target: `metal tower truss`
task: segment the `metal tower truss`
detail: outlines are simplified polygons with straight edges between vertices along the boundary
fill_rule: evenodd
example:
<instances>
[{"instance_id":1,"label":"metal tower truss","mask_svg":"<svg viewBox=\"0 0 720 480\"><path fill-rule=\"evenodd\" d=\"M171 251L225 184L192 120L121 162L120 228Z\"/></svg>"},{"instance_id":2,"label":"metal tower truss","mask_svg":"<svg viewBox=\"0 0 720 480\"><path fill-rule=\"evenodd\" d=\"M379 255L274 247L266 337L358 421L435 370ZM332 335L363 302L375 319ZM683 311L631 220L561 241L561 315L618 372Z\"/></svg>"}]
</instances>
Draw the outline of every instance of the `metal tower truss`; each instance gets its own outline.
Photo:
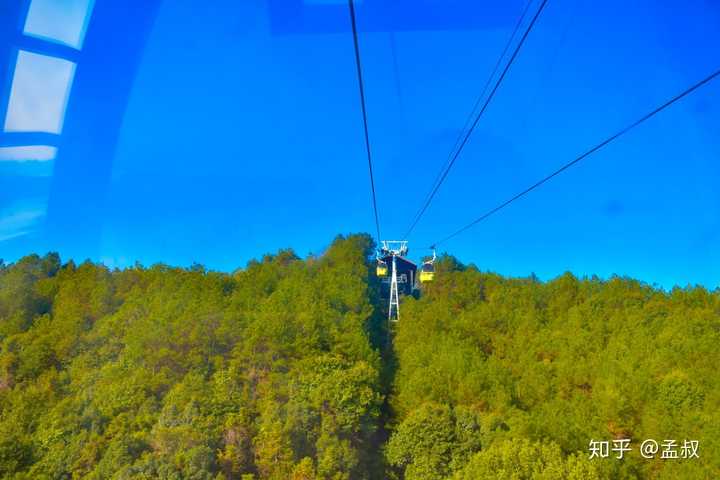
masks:
<instances>
[{"instance_id":1,"label":"metal tower truss","mask_svg":"<svg viewBox=\"0 0 720 480\"><path fill-rule=\"evenodd\" d=\"M381 242L381 246L378 258L391 268L389 279L383 280L389 284L388 320L396 323L399 319L399 308L400 288L399 284L403 284L403 293L407 289L406 284L412 285L414 281L414 273L415 266L405 258L408 252L408 241L385 240ZM408 264L412 266L412 271L408 271Z\"/></svg>"},{"instance_id":2,"label":"metal tower truss","mask_svg":"<svg viewBox=\"0 0 720 480\"><path fill-rule=\"evenodd\" d=\"M397 266L396 255L393 254L392 261L392 269L390 291L390 296L388 314L388 318L390 322L397 322L399 319L399 298L397 278Z\"/></svg>"},{"instance_id":3,"label":"metal tower truss","mask_svg":"<svg viewBox=\"0 0 720 480\"><path fill-rule=\"evenodd\" d=\"M407 246L408 242L404 240L400 241L394 240L382 240L382 246L381 251L383 254L397 256L403 256L407 255L408 250Z\"/></svg>"}]
</instances>

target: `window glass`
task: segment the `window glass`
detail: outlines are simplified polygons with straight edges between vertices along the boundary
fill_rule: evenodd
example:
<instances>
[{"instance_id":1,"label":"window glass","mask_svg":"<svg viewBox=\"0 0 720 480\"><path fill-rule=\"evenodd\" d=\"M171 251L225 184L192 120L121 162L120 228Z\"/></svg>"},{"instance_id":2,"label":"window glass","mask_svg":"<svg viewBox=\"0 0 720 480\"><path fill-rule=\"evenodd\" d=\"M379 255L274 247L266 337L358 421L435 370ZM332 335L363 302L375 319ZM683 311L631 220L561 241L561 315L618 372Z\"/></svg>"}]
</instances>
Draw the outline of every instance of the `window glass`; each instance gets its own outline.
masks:
<instances>
[{"instance_id":1,"label":"window glass","mask_svg":"<svg viewBox=\"0 0 720 480\"><path fill-rule=\"evenodd\" d=\"M75 69L75 64L69 61L28 52L20 51L15 70L9 104L4 126L6 132L18 132L25 131L55 133L61 133L66 104Z\"/></svg>"},{"instance_id":2,"label":"window glass","mask_svg":"<svg viewBox=\"0 0 720 480\"><path fill-rule=\"evenodd\" d=\"M13 182L13 177L52 177L54 162L57 152L57 147L41 145L37 146L0 147L0 189L5 182ZM6 199L14 196L5 191ZM26 192L19 195L24 196ZM0 197L0 204L2 200Z\"/></svg>"},{"instance_id":3,"label":"window glass","mask_svg":"<svg viewBox=\"0 0 720 480\"><path fill-rule=\"evenodd\" d=\"M43 162L52 161L55 157L57 151L56 147L48 146L30 146L8 147L0 147L0 162L17 162L36 161Z\"/></svg>"},{"instance_id":4,"label":"window glass","mask_svg":"<svg viewBox=\"0 0 720 480\"><path fill-rule=\"evenodd\" d=\"M310 5L338 5L347 6L347 0L304 0L304 3ZM358 0L354 2L356 6L362 4L362 0Z\"/></svg>"},{"instance_id":5,"label":"window glass","mask_svg":"<svg viewBox=\"0 0 720 480\"><path fill-rule=\"evenodd\" d=\"M93 5L93 0L32 0L24 28L25 34L45 39L70 46L77 49L82 47L86 29Z\"/></svg>"},{"instance_id":6,"label":"window glass","mask_svg":"<svg viewBox=\"0 0 720 480\"><path fill-rule=\"evenodd\" d=\"M39 222L45 216L47 205L45 198L27 198L9 204L0 206L0 241L8 240L26 235L32 232L37 226Z\"/></svg>"}]
</instances>

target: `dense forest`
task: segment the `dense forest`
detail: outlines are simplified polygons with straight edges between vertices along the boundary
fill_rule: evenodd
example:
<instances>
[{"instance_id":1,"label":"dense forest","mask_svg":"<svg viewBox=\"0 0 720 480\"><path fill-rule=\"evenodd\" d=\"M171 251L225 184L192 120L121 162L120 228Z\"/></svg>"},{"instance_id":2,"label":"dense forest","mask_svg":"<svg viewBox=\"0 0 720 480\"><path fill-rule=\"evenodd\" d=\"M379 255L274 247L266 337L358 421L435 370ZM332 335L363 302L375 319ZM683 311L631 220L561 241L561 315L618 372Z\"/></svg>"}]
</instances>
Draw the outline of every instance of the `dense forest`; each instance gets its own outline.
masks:
<instances>
[{"instance_id":1,"label":"dense forest","mask_svg":"<svg viewBox=\"0 0 720 480\"><path fill-rule=\"evenodd\" d=\"M667 292L630 279L579 279L567 274L545 283L533 278L511 279L478 270L445 255L438 261L435 282L402 303L402 319L388 331L371 262L374 246L367 234L338 237L323 254L301 259L290 250L267 256L232 273L211 272L197 264L187 269L160 265L111 270L101 264L62 262L57 254L31 255L7 266L0 261L0 477L10 479L312 479L506 480L679 479L720 478L720 353L720 292L688 287ZM642 458L638 445L646 439L698 440L698 458ZM631 449L623 457L589 458L590 440L631 439Z\"/></svg>"}]
</instances>

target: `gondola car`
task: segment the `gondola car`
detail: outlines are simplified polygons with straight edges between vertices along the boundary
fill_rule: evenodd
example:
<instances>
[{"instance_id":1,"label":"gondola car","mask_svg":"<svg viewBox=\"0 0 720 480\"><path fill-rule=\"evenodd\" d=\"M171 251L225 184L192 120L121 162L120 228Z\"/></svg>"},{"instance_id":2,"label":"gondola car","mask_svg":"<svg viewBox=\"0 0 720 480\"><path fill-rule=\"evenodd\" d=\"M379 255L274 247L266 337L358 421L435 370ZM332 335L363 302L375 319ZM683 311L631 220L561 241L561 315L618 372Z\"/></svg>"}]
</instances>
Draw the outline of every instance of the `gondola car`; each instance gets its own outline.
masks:
<instances>
[{"instance_id":1,"label":"gondola car","mask_svg":"<svg viewBox=\"0 0 720 480\"><path fill-rule=\"evenodd\" d=\"M435 271L433 263L428 262L424 262L420 269L419 279L421 283L425 283L430 282L434 280L434 273Z\"/></svg>"},{"instance_id":2,"label":"gondola car","mask_svg":"<svg viewBox=\"0 0 720 480\"><path fill-rule=\"evenodd\" d=\"M421 284L430 282L434 280L435 269L434 265L436 258L434 249L432 258L424 261L421 267L419 276L419 280Z\"/></svg>"},{"instance_id":3,"label":"gondola car","mask_svg":"<svg viewBox=\"0 0 720 480\"><path fill-rule=\"evenodd\" d=\"M388 266L386 262L381 259L377 258L376 274L377 276L382 278L383 277L387 277L388 275Z\"/></svg>"}]
</instances>

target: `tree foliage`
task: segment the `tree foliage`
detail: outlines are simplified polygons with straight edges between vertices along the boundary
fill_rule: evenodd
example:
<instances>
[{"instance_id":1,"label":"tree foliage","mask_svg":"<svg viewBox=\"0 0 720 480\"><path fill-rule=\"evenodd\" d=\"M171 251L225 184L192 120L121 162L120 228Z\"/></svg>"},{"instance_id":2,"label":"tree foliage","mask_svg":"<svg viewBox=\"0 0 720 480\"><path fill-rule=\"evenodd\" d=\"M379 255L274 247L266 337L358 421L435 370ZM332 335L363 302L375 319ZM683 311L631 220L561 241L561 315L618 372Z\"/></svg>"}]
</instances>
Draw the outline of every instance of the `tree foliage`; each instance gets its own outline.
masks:
<instances>
[{"instance_id":1,"label":"tree foliage","mask_svg":"<svg viewBox=\"0 0 720 480\"><path fill-rule=\"evenodd\" d=\"M322 255L303 260L287 249L268 256L230 274L208 271L199 264L186 269L160 265L113 270L92 262L62 264L57 254L31 255L9 265L0 264L0 479L72 479L344 480L390 478L411 480L522 479L675 479L720 478L720 415L720 352L720 292L691 287L666 292L626 278L579 279L567 274L544 284L535 278L509 279L464 265L447 255L438 260L435 281L416 298L406 297L390 344L385 343L378 284L371 267L373 244L367 234L338 237ZM646 438L700 441L700 459L643 460L636 447ZM587 458L589 441L629 438L635 448L623 460Z\"/></svg>"},{"instance_id":2,"label":"tree foliage","mask_svg":"<svg viewBox=\"0 0 720 480\"><path fill-rule=\"evenodd\" d=\"M462 266L454 258L440 258L435 283L425 288L419 299L406 299L394 340L398 366L391 399L396 425L385 456L408 479L433 478L431 470L460 478L556 479L577 478L638 478L669 479L720 478L720 458L717 454L720 429L720 374L716 366L720 360L720 291L711 292L696 286L666 292L627 278L579 279L568 273L544 284L535 278L510 279ZM461 409L472 412L480 426L479 441L467 466L451 461L453 449L460 445L453 435L453 413ZM701 452L698 459L663 460L642 458L638 447L646 439L698 440ZM608 441L629 438L633 449L621 460L610 458L588 462L590 440Z\"/></svg>"},{"instance_id":3,"label":"tree foliage","mask_svg":"<svg viewBox=\"0 0 720 480\"><path fill-rule=\"evenodd\" d=\"M207 271L199 265L184 270L163 265L113 270L91 263L61 265L57 255L30 256L0 269L0 477L21 479L59 478L118 479L340 479L377 477L378 452L373 445L383 398L379 382L380 357L369 341L365 324L374 312L368 293L368 253L373 246L368 236L339 237L322 257L303 262L289 250L270 255L230 275Z\"/></svg>"}]
</instances>

